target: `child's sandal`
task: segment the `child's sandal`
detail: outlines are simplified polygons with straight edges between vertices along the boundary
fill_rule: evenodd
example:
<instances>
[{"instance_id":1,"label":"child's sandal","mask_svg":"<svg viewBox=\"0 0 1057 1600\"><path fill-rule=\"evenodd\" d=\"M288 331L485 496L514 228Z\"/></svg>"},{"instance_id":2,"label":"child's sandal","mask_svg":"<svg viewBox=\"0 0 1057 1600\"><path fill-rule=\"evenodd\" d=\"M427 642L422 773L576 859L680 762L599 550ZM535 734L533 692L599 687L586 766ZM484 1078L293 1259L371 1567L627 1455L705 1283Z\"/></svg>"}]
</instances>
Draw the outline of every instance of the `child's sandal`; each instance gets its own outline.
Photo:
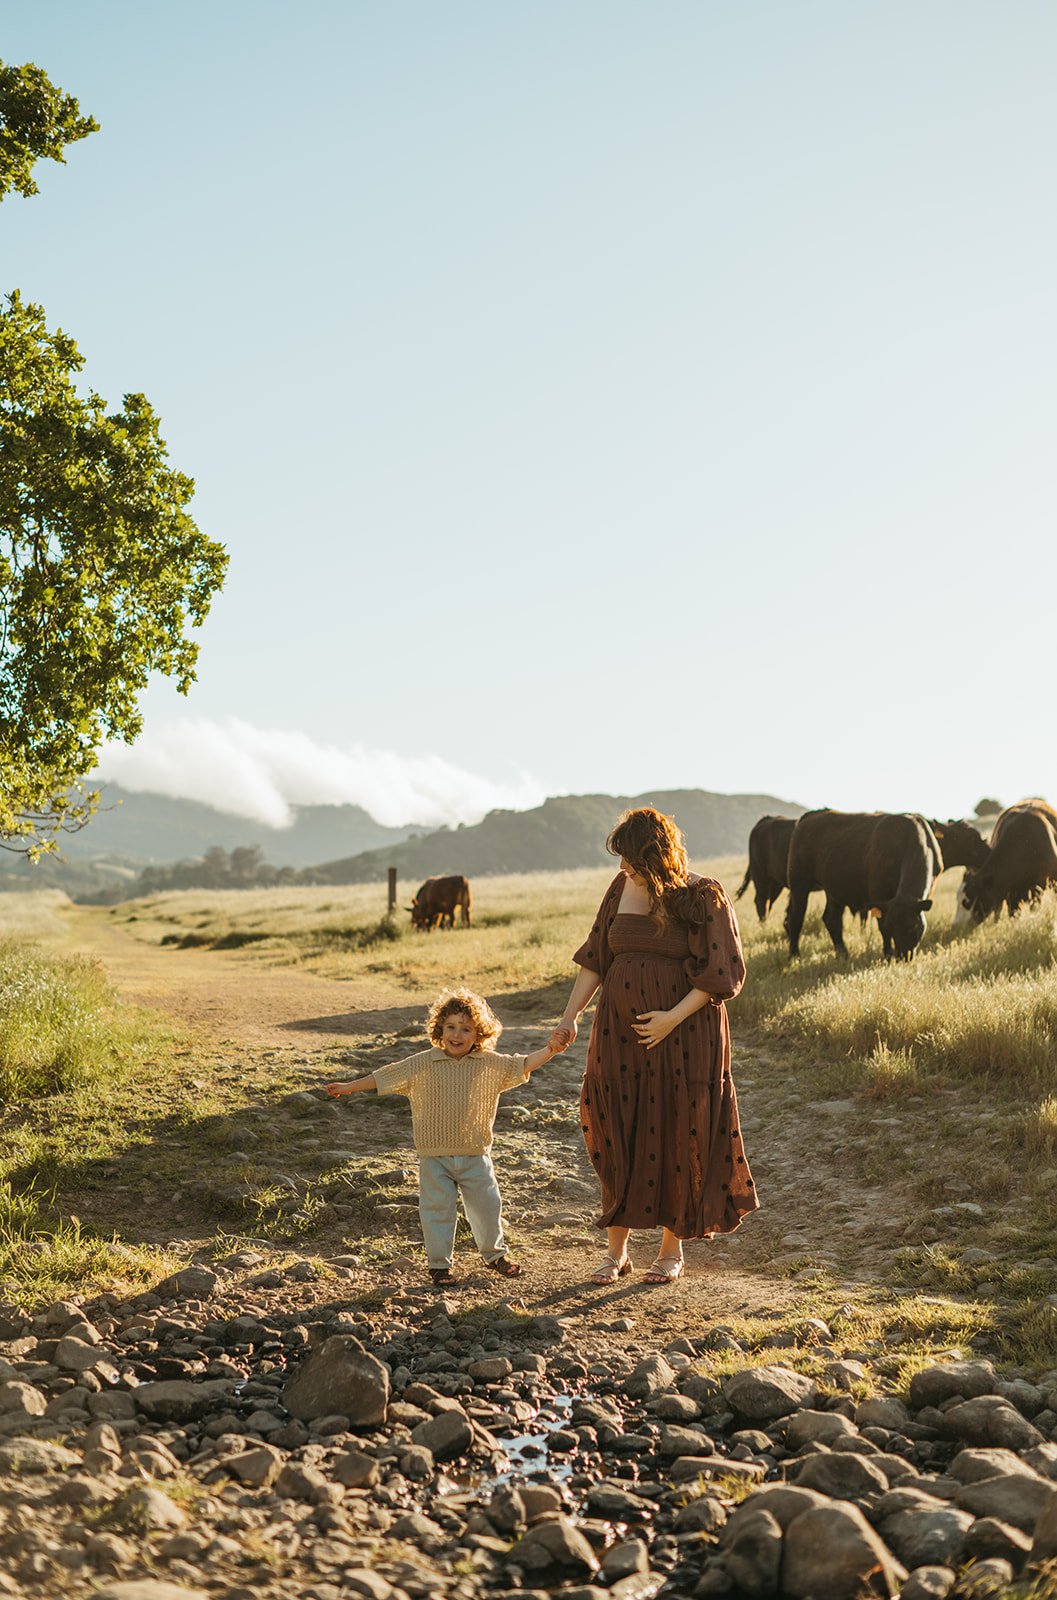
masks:
<instances>
[{"instance_id":1,"label":"child's sandal","mask_svg":"<svg viewBox=\"0 0 1057 1600\"><path fill-rule=\"evenodd\" d=\"M492 1271L504 1277L512 1278L521 1276L523 1272L522 1266L510 1260L509 1256L503 1255L493 1260L486 1262L487 1267Z\"/></svg>"},{"instance_id":2,"label":"child's sandal","mask_svg":"<svg viewBox=\"0 0 1057 1600\"><path fill-rule=\"evenodd\" d=\"M434 1285L444 1287L455 1286L458 1281L448 1267L439 1269L429 1269L429 1277Z\"/></svg>"}]
</instances>

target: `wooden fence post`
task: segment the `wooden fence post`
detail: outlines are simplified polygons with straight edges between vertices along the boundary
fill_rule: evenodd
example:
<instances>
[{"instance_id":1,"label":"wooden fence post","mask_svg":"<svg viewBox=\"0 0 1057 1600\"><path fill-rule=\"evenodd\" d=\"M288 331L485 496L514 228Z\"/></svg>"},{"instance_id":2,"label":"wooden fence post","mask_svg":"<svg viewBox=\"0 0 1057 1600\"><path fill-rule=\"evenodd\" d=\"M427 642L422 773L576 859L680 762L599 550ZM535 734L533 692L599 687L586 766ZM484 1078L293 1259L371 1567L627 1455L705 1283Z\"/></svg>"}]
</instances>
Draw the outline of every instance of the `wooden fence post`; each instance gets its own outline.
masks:
<instances>
[{"instance_id":1,"label":"wooden fence post","mask_svg":"<svg viewBox=\"0 0 1057 1600\"><path fill-rule=\"evenodd\" d=\"M391 866L388 870L388 914L392 914L395 910L397 898L397 868Z\"/></svg>"}]
</instances>

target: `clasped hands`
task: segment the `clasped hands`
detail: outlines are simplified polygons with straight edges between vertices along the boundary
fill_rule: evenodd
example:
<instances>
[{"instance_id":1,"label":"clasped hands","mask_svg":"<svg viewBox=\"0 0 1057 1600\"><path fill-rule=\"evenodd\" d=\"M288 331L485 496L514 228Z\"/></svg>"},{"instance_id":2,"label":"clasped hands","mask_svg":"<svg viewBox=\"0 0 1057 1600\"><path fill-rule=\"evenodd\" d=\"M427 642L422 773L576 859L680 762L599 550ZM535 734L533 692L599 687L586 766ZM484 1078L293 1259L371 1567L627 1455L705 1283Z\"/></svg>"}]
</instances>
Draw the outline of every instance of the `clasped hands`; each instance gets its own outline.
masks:
<instances>
[{"instance_id":1,"label":"clasped hands","mask_svg":"<svg viewBox=\"0 0 1057 1600\"><path fill-rule=\"evenodd\" d=\"M647 1051L662 1042L676 1028L679 1019L670 1011L658 1010L639 1014L633 1027L641 1043ZM575 1019L566 1018L551 1032L550 1047L557 1052L565 1050L576 1039L578 1029Z\"/></svg>"}]
</instances>

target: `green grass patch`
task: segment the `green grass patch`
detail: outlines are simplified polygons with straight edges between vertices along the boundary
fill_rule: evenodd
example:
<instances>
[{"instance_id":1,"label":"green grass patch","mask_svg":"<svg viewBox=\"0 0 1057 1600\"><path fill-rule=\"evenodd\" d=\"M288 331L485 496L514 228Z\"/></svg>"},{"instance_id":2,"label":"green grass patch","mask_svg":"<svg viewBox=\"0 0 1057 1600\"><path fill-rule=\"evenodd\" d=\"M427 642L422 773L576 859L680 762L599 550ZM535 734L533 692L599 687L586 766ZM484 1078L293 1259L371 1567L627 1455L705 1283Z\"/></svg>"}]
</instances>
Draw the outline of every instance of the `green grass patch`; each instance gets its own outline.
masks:
<instances>
[{"instance_id":1,"label":"green grass patch","mask_svg":"<svg viewBox=\"0 0 1057 1600\"><path fill-rule=\"evenodd\" d=\"M57 956L6 940L0 944L0 1099L7 1102L67 1091L111 1078L128 1060L130 1046L143 1037L140 1023L119 1009L103 970L95 963L78 957Z\"/></svg>"}]
</instances>

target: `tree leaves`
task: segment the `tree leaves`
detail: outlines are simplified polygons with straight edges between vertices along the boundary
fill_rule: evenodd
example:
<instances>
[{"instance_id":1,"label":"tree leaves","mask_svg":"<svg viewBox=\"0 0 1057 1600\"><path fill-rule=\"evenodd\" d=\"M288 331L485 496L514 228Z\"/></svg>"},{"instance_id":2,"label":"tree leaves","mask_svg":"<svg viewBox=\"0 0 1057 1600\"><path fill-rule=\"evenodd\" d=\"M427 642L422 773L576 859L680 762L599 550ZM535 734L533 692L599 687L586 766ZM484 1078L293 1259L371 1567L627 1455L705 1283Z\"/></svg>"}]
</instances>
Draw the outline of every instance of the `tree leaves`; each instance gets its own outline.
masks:
<instances>
[{"instance_id":1,"label":"tree leaves","mask_svg":"<svg viewBox=\"0 0 1057 1600\"><path fill-rule=\"evenodd\" d=\"M54 86L43 70L35 65L9 66L0 61L0 200L12 190L28 197L40 192L31 175L35 161L45 158L63 162L65 146L97 131L99 126L92 117L81 117L77 100Z\"/></svg>"}]
</instances>

